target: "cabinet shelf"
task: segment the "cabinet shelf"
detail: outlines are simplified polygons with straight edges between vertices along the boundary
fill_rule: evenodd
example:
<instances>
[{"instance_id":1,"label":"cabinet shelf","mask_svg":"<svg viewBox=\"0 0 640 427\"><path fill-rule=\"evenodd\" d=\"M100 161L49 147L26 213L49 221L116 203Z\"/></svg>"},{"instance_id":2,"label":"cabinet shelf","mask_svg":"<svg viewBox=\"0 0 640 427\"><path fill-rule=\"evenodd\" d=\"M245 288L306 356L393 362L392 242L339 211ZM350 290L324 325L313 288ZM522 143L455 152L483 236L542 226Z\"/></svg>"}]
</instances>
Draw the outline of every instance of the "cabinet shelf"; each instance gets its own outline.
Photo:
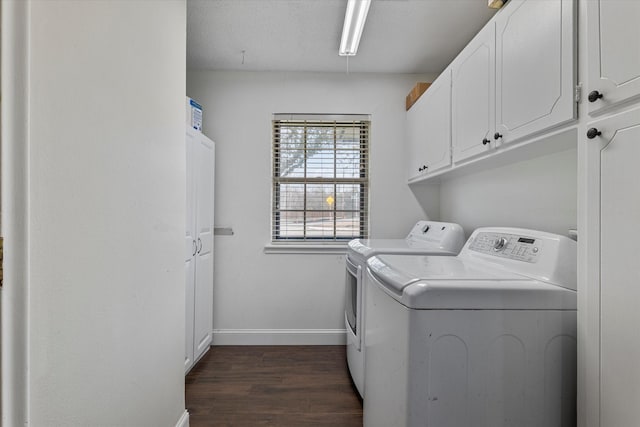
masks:
<instances>
[{"instance_id":1,"label":"cabinet shelf","mask_svg":"<svg viewBox=\"0 0 640 427\"><path fill-rule=\"evenodd\" d=\"M453 178L507 165L576 148L578 137L578 125L574 122L571 126L556 130L537 137L513 144L506 144L490 151L484 156L476 157L467 161L456 163L450 168L437 171L431 174L408 180L409 185L429 182L430 183L436 182L441 179Z\"/></svg>"}]
</instances>

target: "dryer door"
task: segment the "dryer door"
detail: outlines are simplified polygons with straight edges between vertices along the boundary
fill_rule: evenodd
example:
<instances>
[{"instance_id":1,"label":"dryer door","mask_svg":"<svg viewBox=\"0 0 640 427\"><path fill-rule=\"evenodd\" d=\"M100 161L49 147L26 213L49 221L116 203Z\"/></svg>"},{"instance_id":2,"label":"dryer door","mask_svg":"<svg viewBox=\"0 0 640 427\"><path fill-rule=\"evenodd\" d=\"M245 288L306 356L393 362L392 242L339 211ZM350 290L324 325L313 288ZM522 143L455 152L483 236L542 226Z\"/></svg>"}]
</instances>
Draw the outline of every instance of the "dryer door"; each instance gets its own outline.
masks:
<instances>
[{"instance_id":1,"label":"dryer door","mask_svg":"<svg viewBox=\"0 0 640 427\"><path fill-rule=\"evenodd\" d=\"M347 332L347 338L351 344L355 344L356 348L360 351L361 321L361 274L362 268L353 264L346 256L345 291L345 317Z\"/></svg>"}]
</instances>

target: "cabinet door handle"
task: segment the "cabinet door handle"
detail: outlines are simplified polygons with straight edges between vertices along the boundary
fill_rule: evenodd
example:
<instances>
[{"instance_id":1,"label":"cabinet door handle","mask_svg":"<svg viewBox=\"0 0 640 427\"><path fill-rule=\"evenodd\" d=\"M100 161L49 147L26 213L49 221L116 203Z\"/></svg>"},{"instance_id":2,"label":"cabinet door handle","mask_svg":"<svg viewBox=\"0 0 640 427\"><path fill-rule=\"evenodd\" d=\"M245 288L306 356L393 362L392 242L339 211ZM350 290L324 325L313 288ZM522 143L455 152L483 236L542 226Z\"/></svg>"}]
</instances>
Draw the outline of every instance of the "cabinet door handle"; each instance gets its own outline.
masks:
<instances>
[{"instance_id":1,"label":"cabinet door handle","mask_svg":"<svg viewBox=\"0 0 640 427\"><path fill-rule=\"evenodd\" d=\"M603 94L596 90L589 92L588 98L589 102L595 102L599 99L603 98Z\"/></svg>"},{"instance_id":2,"label":"cabinet door handle","mask_svg":"<svg viewBox=\"0 0 640 427\"><path fill-rule=\"evenodd\" d=\"M200 238L198 236L198 242L199 246L197 250L197 253L200 253L202 249L202 242Z\"/></svg>"},{"instance_id":3,"label":"cabinet door handle","mask_svg":"<svg viewBox=\"0 0 640 427\"><path fill-rule=\"evenodd\" d=\"M589 139L593 139L601 135L601 133L598 129L594 128L590 128L587 132L587 138Z\"/></svg>"},{"instance_id":4,"label":"cabinet door handle","mask_svg":"<svg viewBox=\"0 0 640 427\"><path fill-rule=\"evenodd\" d=\"M498 140L498 139L503 137L504 136L497 132L495 133L494 134L494 139L497 140Z\"/></svg>"},{"instance_id":5,"label":"cabinet door handle","mask_svg":"<svg viewBox=\"0 0 640 427\"><path fill-rule=\"evenodd\" d=\"M490 140L486 138L485 137L482 141L482 144L485 145L489 144L490 142Z\"/></svg>"},{"instance_id":6,"label":"cabinet door handle","mask_svg":"<svg viewBox=\"0 0 640 427\"><path fill-rule=\"evenodd\" d=\"M195 256L197 252L197 245L196 240L192 240L192 244L193 250L192 256Z\"/></svg>"}]
</instances>

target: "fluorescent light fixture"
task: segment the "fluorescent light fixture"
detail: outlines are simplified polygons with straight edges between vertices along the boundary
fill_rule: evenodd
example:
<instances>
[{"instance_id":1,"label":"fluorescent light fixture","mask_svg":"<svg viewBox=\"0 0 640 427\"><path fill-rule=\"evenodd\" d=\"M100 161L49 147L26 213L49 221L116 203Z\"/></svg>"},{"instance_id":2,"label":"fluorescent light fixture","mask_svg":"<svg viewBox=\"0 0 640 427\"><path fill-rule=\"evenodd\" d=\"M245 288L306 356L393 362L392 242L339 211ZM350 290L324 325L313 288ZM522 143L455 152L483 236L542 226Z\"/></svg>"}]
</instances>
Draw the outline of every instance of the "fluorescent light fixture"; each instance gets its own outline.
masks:
<instances>
[{"instance_id":1,"label":"fluorescent light fixture","mask_svg":"<svg viewBox=\"0 0 640 427\"><path fill-rule=\"evenodd\" d=\"M370 6L372 0L348 0L339 52L339 56L355 56L357 52L359 43Z\"/></svg>"}]
</instances>

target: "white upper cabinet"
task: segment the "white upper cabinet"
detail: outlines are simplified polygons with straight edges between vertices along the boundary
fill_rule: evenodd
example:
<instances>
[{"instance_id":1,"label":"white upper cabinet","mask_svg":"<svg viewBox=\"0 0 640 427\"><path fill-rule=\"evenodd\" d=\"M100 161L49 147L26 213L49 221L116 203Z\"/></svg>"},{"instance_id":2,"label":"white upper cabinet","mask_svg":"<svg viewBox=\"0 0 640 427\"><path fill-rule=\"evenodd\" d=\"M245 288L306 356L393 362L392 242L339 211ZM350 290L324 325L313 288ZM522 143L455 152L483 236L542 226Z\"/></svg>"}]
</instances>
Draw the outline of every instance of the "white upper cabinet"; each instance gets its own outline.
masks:
<instances>
[{"instance_id":1,"label":"white upper cabinet","mask_svg":"<svg viewBox=\"0 0 640 427\"><path fill-rule=\"evenodd\" d=\"M409 170L409 180L431 173L451 165L451 71L447 68L411 108L407 113L407 147Z\"/></svg>"},{"instance_id":2,"label":"white upper cabinet","mask_svg":"<svg viewBox=\"0 0 640 427\"><path fill-rule=\"evenodd\" d=\"M406 136L405 153L407 157L408 181L423 175L424 165L423 159L425 158L425 145L423 136L421 132L426 133L427 131L421 125L419 118L424 108L424 93L406 113Z\"/></svg>"},{"instance_id":3,"label":"white upper cabinet","mask_svg":"<svg viewBox=\"0 0 640 427\"><path fill-rule=\"evenodd\" d=\"M496 133L495 138L498 145L514 141L572 120L576 117L574 60L575 56L574 2L569 0L512 0L495 16L496 34Z\"/></svg>"},{"instance_id":4,"label":"white upper cabinet","mask_svg":"<svg viewBox=\"0 0 640 427\"><path fill-rule=\"evenodd\" d=\"M595 0L587 2L588 52L588 82L585 95L589 97L589 113L593 115L610 107L635 98L640 98L640 1L634 0Z\"/></svg>"},{"instance_id":5,"label":"white upper cabinet","mask_svg":"<svg viewBox=\"0 0 640 427\"><path fill-rule=\"evenodd\" d=\"M452 65L452 139L453 161L458 162L486 152L492 148L494 143L493 136L495 128L495 26L491 22L476 36L456 59Z\"/></svg>"},{"instance_id":6,"label":"white upper cabinet","mask_svg":"<svg viewBox=\"0 0 640 427\"><path fill-rule=\"evenodd\" d=\"M497 151L505 144L529 142L545 133L577 119L576 84L576 69L575 0L510 0L464 49L407 114L409 181L428 177L434 172L445 172L444 168L454 169ZM548 145L547 150L558 149Z\"/></svg>"}]
</instances>

